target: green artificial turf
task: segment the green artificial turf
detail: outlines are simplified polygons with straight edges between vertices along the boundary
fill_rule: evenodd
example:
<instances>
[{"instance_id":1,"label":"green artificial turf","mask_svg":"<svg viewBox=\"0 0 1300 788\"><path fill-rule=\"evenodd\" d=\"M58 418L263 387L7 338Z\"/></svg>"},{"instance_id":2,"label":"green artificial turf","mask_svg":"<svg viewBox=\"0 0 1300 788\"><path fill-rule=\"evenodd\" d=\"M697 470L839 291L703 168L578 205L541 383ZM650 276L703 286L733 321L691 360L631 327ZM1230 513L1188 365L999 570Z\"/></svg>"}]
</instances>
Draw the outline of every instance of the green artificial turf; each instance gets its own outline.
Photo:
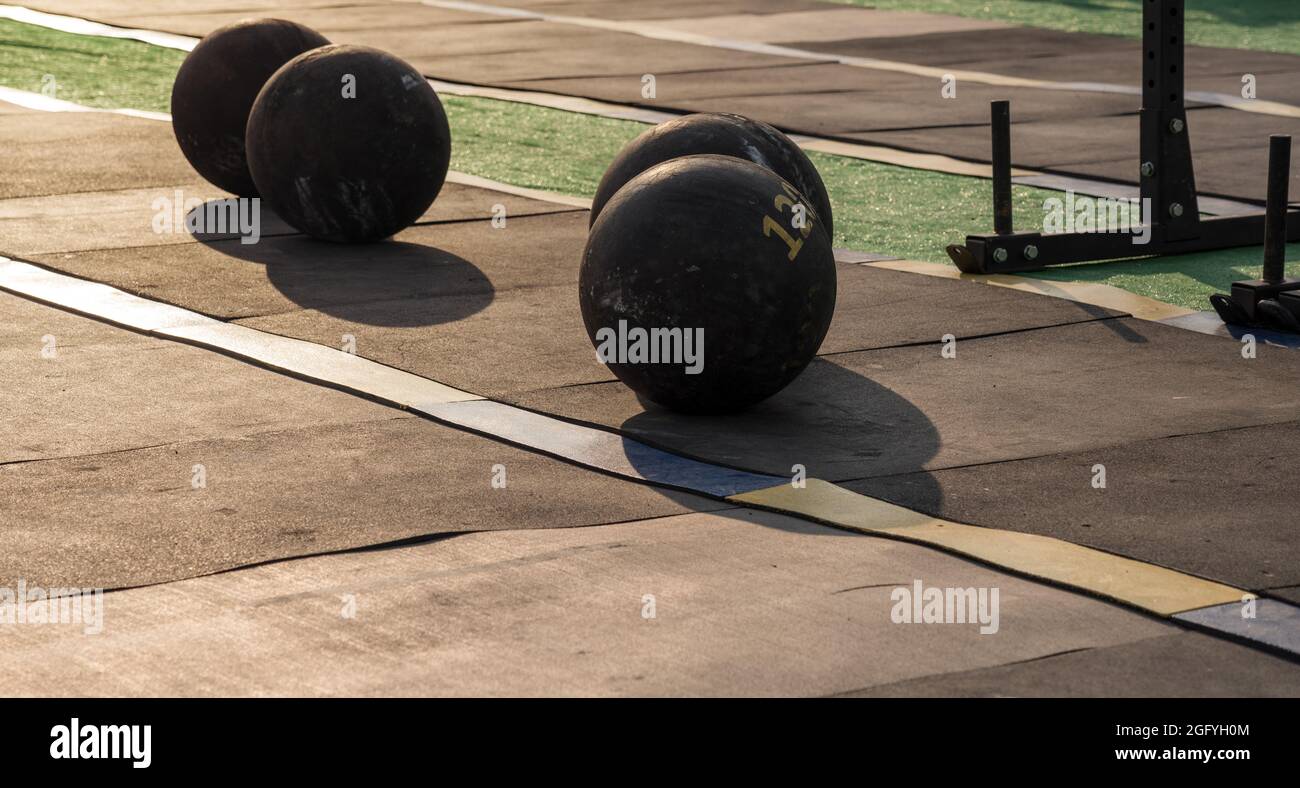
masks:
<instances>
[{"instance_id":1,"label":"green artificial turf","mask_svg":"<svg viewBox=\"0 0 1300 788\"><path fill-rule=\"evenodd\" d=\"M1227 292L1232 280L1260 278L1262 268L1262 245L1155 259L1121 261L1064 267L1033 273L1034 277L1062 281L1078 281L1103 283L1164 302L1196 310L1209 310L1207 296L1214 292ZM1288 246L1288 276L1300 277L1300 243Z\"/></svg>"},{"instance_id":2,"label":"green artificial turf","mask_svg":"<svg viewBox=\"0 0 1300 788\"><path fill-rule=\"evenodd\" d=\"M452 131L452 167L457 170L520 186L573 195L593 196L607 165L626 143L646 129L646 125L638 122L595 117L518 103L478 98L443 95L442 100L447 111Z\"/></svg>"},{"instance_id":3,"label":"green artificial turf","mask_svg":"<svg viewBox=\"0 0 1300 788\"><path fill-rule=\"evenodd\" d=\"M1135 38L1141 35L1141 0L833 0L837 2L881 9L940 13L1064 31L1108 34ZM1295 0L1188 0L1186 7L1186 38L1190 44L1300 54L1300 3Z\"/></svg>"},{"instance_id":4,"label":"green artificial turf","mask_svg":"<svg viewBox=\"0 0 1300 788\"><path fill-rule=\"evenodd\" d=\"M171 85L175 74L186 53L135 41L70 34L0 18L0 83L7 87L48 95L60 99L96 108L129 108L165 112L169 111Z\"/></svg>"},{"instance_id":5,"label":"green artificial turf","mask_svg":"<svg viewBox=\"0 0 1300 788\"><path fill-rule=\"evenodd\" d=\"M991 222L991 186L988 180L900 167L811 151L810 156L826 184L834 210L835 246L888 254L911 259L939 262L949 260L944 250L949 243L960 242L968 232L983 232ZM1036 188L1013 187L1013 208L1023 229L1041 229L1043 200L1058 193Z\"/></svg>"},{"instance_id":6,"label":"green artificial turf","mask_svg":"<svg viewBox=\"0 0 1300 788\"><path fill-rule=\"evenodd\" d=\"M988 180L905 168L815 152L811 156L826 183L835 210L836 246L934 262L947 262L944 246L962 240L967 233L988 231L991 224L991 188ZM511 102L445 95L443 99L453 132L453 169L512 184L573 195L592 196L606 167L620 148L647 127L637 122L601 118ZM0 19L0 85L39 93L46 73L55 76L56 97L96 107L169 111L170 86L184 53L132 41L79 36ZM1258 247L1140 262L1129 261L1062 268L1034 275L1050 279L1102 282L1166 302L1196 309L1206 309L1206 296L1237 279L1258 276L1261 251ZM1017 229L1042 229L1044 200L1060 193L1036 188L1012 188ZM891 6L909 5L903 0L875 0ZM1300 277L1300 262L1291 271Z\"/></svg>"}]
</instances>

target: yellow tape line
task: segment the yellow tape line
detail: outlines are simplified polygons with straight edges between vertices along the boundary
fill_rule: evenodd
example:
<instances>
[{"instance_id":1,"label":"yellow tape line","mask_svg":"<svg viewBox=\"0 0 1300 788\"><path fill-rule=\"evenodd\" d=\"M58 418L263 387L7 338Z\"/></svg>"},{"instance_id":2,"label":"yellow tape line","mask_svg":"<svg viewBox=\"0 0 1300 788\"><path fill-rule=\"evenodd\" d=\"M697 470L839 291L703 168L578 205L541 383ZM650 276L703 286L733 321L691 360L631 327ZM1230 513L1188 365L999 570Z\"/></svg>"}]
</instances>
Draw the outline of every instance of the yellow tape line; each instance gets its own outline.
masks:
<instances>
[{"instance_id":1,"label":"yellow tape line","mask_svg":"<svg viewBox=\"0 0 1300 788\"><path fill-rule=\"evenodd\" d=\"M888 536L937 547L1043 580L1078 589L1166 616L1207 606L1240 601L1249 592L1172 570L1045 536L961 524L937 519L815 479L809 479L803 489L787 484L727 497L729 501L797 514L859 532Z\"/></svg>"}]
</instances>

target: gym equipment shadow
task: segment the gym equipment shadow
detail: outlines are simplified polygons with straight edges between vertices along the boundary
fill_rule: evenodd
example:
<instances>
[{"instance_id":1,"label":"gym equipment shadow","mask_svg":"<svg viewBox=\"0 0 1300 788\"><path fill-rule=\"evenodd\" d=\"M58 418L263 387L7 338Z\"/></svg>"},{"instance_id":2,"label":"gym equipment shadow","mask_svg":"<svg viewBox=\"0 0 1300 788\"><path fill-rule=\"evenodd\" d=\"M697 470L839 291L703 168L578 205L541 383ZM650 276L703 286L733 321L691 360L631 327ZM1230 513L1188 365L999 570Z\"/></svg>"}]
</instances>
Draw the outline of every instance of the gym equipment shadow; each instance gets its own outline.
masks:
<instances>
[{"instance_id":1,"label":"gym equipment shadow","mask_svg":"<svg viewBox=\"0 0 1300 788\"><path fill-rule=\"evenodd\" d=\"M438 248L392 240L366 244L344 244L321 241L299 234L264 207L262 211L261 234L255 243L244 244L234 233L195 233L191 236L210 248L230 257L264 265L268 281L287 298L301 307L355 323L389 327L418 327L454 322L477 313L492 303L496 292L490 280L471 262Z\"/></svg>"},{"instance_id":2,"label":"gym equipment shadow","mask_svg":"<svg viewBox=\"0 0 1300 788\"><path fill-rule=\"evenodd\" d=\"M676 413L637 397L644 411L624 420L619 428L627 436L657 447L718 464L792 480L796 464L804 467L808 478L839 480L919 472L937 452L941 440L934 424L918 407L889 389L824 358L818 358L786 389L743 412L724 416L693 416ZM907 499L908 507L938 509L942 503L942 491L934 479L917 480ZM638 453L627 452L628 459L636 466Z\"/></svg>"}]
</instances>

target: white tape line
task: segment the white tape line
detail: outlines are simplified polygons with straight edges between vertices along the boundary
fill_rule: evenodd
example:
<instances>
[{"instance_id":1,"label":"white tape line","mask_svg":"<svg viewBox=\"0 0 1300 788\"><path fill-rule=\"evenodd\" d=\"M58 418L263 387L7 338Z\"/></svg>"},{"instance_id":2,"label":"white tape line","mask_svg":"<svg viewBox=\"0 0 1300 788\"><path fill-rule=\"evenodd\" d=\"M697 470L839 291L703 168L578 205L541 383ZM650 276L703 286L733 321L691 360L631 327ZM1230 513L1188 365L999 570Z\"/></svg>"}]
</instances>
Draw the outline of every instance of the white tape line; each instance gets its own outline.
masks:
<instances>
[{"instance_id":1,"label":"white tape line","mask_svg":"<svg viewBox=\"0 0 1300 788\"><path fill-rule=\"evenodd\" d=\"M516 89L487 87L455 83L431 78L427 80L436 92L462 96L477 97L528 104L581 114L655 124L681 117L683 113L652 110L572 96Z\"/></svg>"},{"instance_id":2,"label":"white tape line","mask_svg":"<svg viewBox=\"0 0 1300 788\"><path fill-rule=\"evenodd\" d=\"M150 333L176 327L219 323L215 319L172 305L140 298L110 286L57 273L29 264L0 257L0 288L46 303L55 304L86 315L109 320L115 324Z\"/></svg>"},{"instance_id":3,"label":"white tape line","mask_svg":"<svg viewBox=\"0 0 1300 788\"><path fill-rule=\"evenodd\" d=\"M170 114L131 109L103 109L90 107L32 92L0 86L0 101L38 111L53 112L101 112L170 122Z\"/></svg>"},{"instance_id":4,"label":"white tape line","mask_svg":"<svg viewBox=\"0 0 1300 788\"><path fill-rule=\"evenodd\" d=\"M450 171L447 176L446 181L462 185L485 189L537 200L560 204L586 209L590 209L592 202L590 198L581 197L549 192L523 187L516 186L482 177L455 171Z\"/></svg>"},{"instance_id":5,"label":"white tape line","mask_svg":"<svg viewBox=\"0 0 1300 788\"><path fill-rule=\"evenodd\" d=\"M482 397L338 349L260 331L238 324L228 323L176 306L142 298L104 284L87 281L19 261L0 257L0 289L111 323L158 336L178 340L219 351L299 377L347 389L407 408L426 410L445 403L478 400Z\"/></svg>"},{"instance_id":6,"label":"white tape line","mask_svg":"<svg viewBox=\"0 0 1300 788\"><path fill-rule=\"evenodd\" d=\"M190 51L198 43L199 38L154 31L117 27L70 16L46 13L19 6L0 5L0 18L6 18L19 22L75 34L133 40L168 48Z\"/></svg>"}]
</instances>

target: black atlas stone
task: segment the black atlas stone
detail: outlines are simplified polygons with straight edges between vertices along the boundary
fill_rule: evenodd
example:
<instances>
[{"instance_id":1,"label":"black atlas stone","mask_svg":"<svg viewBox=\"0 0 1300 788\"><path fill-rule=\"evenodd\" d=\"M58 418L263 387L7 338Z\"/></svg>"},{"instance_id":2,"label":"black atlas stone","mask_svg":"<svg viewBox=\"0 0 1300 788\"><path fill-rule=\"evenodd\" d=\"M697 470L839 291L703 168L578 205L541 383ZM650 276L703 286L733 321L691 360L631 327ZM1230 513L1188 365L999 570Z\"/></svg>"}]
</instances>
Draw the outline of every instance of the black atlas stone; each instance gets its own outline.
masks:
<instances>
[{"instance_id":1,"label":"black atlas stone","mask_svg":"<svg viewBox=\"0 0 1300 788\"><path fill-rule=\"evenodd\" d=\"M637 175L655 165L678 157L699 154L716 154L745 159L770 169L804 195L820 218L828 237L833 238L832 210L825 187L815 167L804 152L784 134L770 125L734 114L698 113L664 122L644 132L625 146L607 168L593 199L590 221L594 223L606 204L621 187Z\"/></svg>"},{"instance_id":2,"label":"black atlas stone","mask_svg":"<svg viewBox=\"0 0 1300 788\"><path fill-rule=\"evenodd\" d=\"M241 20L217 29L203 38L183 61L174 82L171 99L173 129L180 148L195 170L207 180L222 189L244 197L257 196L257 190L249 170L245 150L245 129L252 105L263 85L276 70L301 53L329 44L327 39L303 25L280 19Z\"/></svg>"},{"instance_id":3,"label":"black atlas stone","mask_svg":"<svg viewBox=\"0 0 1300 788\"><path fill-rule=\"evenodd\" d=\"M419 72L401 59L376 49L352 45L333 45L307 52L282 66L267 82L256 100L247 125L247 147L251 172L261 194L285 221L304 233L330 241L361 242L385 239L413 223L428 209L443 185L449 165L451 141L447 117L438 96Z\"/></svg>"},{"instance_id":4,"label":"black atlas stone","mask_svg":"<svg viewBox=\"0 0 1300 788\"><path fill-rule=\"evenodd\" d=\"M808 210L800 228L794 208L804 200L793 186L768 169L732 156L700 155L674 159L649 169L629 181L609 202L591 229L580 271L580 306L586 328L599 356L619 379L644 397L667 408L686 413L715 414L739 411L776 393L796 378L814 357L830 325L836 298L836 268L831 244L816 213Z\"/></svg>"}]
</instances>

